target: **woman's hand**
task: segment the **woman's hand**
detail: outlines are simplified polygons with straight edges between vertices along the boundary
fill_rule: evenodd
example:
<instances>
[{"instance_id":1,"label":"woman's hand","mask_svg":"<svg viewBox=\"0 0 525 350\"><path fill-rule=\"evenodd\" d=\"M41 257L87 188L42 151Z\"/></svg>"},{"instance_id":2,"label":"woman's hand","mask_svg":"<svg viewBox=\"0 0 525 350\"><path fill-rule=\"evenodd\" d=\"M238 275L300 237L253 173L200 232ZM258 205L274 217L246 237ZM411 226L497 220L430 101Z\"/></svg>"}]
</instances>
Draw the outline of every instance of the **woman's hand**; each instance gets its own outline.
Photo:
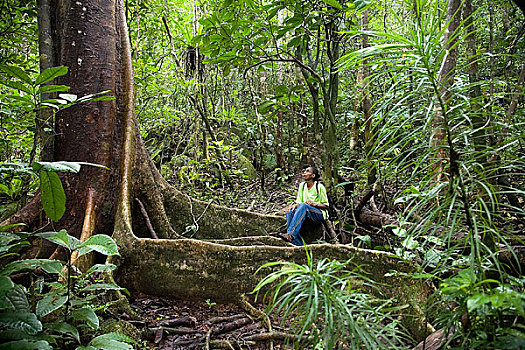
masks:
<instances>
[{"instance_id":1,"label":"woman's hand","mask_svg":"<svg viewBox=\"0 0 525 350\"><path fill-rule=\"evenodd\" d=\"M288 212L297 208L298 207L298 203L295 203L293 204L286 209L286 212Z\"/></svg>"}]
</instances>

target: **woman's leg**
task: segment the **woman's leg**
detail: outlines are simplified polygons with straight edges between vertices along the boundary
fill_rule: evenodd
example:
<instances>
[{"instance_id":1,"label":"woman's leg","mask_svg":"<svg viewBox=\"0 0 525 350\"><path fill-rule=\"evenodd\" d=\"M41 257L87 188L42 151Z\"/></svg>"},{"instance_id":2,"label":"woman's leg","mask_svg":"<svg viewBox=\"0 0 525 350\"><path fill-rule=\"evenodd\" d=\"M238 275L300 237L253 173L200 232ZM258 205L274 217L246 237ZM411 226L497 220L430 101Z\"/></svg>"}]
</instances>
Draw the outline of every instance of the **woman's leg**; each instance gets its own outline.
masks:
<instances>
[{"instance_id":1,"label":"woman's leg","mask_svg":"<svg viewBox=\"0 0 525 350\"><path fill-rule=\"evenodd\" d=\"M287 215L287 233L292 236L292 244L297 245L303 245L303 240L300 234L300 231L302 224L307 217L314 222L318 223L322 223L324 220L323 215L321 210L309 205L305 203L301 203L294 211L295 212L290 215L292 220L288 221L288 212Z\"/></svg>"},{"instance_id":2,"label":"woman's leg","mask_svg":"<svg viewBox=\"0 0 525 350\"><path fill-rule=\"evenodd\" d=\"M291 209L286 213L286 217L287 225L286 223L287 227L286 225L287 232L289 232L290 225L292 221L295 214L295 209Z\"/></svg>"}]
</instances>

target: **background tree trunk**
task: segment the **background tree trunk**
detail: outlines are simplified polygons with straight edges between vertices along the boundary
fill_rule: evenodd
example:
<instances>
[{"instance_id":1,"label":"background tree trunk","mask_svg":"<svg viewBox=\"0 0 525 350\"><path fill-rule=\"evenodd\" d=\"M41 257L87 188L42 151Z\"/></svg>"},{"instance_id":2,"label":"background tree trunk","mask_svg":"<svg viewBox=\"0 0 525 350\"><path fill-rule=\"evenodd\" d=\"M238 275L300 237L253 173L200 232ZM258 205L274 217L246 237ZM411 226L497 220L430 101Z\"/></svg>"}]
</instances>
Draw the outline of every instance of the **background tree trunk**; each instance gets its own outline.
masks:
<instances>
[{"instance_id":1,"label":"background tree trunk","mask_svg":"<svg viewBox=\"0 0 525 350\"><path fill-rule=\"evenodd\" d=\"M434 162L432 169L437 173L442 174L445 160L449 157L443 144L447 142L446 137L447 109L450 97L449 87L452 85L454 77L457 58L457 47L456 45L457 39L452 39L458 30L461 19L460 0L448 0L446 21L448 25L443 38L443 45L447 51L444 59L445 61L439 74L437 82L438 86L437 96L434 108L435 115L432 124L433 130L431 140L431 148L435 151Z\"/></svg>"}]
</instances>

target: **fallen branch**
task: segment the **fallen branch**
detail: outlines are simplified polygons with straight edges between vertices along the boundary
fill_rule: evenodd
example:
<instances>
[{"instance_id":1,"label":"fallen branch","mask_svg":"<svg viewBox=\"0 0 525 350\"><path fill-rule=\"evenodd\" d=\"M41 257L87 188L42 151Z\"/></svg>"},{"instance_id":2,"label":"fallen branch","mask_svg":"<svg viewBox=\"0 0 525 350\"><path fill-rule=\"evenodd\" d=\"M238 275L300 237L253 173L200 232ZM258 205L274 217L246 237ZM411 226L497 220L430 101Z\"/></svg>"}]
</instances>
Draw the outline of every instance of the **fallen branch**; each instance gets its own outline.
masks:
<instances>
[{"instance_id":1,"label":"fallen branch","mask_svg":"<svg viewBox=\"0 0 525 350\"><path fill-rule=\"evenodd\" d=\"M173 319L164 320L158 324L161 327L172 327L183 326L190 327L194 328L196 325L196 321L195 317L188 316L184 316L179 318Z\"/></svg>"},{"instance_id":2,"label":"fallen branch","mask_svg":"<svg viewBox=\"0 0 525 350\"><path fill-rule=\"evenodd\" d=\"M165 332L169 334L185 335L190 334L194 334L199 333L199 330L187 327L180 327L176 328L172 327L164 327L160 326L162 327L156 327L148 328L149 332L154 332L152 333L157 334L157 332Z\"/></svg>"},{"instance_id":3,"label":"fallen branch","mask_svg":"<svg viewBox=\"0 0 525 350\"><path fill-rule=\"evenodd\" d=\"M208 323L213 324L225 322L232 321L242 318L244 318L247 316L244 314L238 314L236 315L220 317L214 317L208 320Z\"/></svg>"},{"instance_id":4,"label":"fallen branch","mask_svg":"<svg viewBox=\"0 0 525 350\"><path fill-rule=\"evenodd\" d=\"M240 328L252 322L252 320L247 317L243 317L245 318L238 319L228 323L216 328L213 332L214 335L227 333Z\"/></svg>"},{"instance_id":5,"label":"fallen branch","mask_svg":"<svg viewBox=\"0 0 525 350\"><path fill-rule=\"evenodd\" d=\"M359 216L360 213L369 200L376 194L376 190L372 189L370 189L360 201L354 210L355 215L358 216Z\"/></svg>"},{"instance_id":6,"label":"fallen branch","mask_svg":"<svg viewBox=\"0 0 525 350\"><path fill-rule=\"evenodd\" d=\"M271 331L273 332L261 333L255 334L243 337L243 339L250 341L269 341L273 340L286 341L295 341L293 342L307 341L311 340L311 337L303 337L298 335L281 332L275 331Z\"/></svg>"}]
</instances>

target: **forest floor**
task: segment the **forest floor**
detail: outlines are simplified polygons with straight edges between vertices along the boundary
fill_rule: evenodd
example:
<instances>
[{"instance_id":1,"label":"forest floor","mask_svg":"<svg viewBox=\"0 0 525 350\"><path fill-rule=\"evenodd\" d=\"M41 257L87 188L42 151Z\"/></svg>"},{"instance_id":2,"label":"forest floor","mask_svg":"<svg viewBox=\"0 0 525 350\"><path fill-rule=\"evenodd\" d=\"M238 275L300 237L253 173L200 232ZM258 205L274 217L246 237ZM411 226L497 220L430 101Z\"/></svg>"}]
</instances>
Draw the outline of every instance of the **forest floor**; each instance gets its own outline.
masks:
<instances>
[{"instance_id":1,"label":"forest floor","mask_svg":"<svg viewBox=\"0 0 525 350\"><path fill-rule=\"evenodd\" d=\"M130 302L132 308L138 315L141 321L127 320L144 333L142 348L163 350L171 349L176 350L189 349L259 349L263 350L271 348L269 341L253 341L257 338L262 338L269 335L267 323L260 319L255 319L239 306L232 304L217 304L210 300L202 301L193 301L147 296L134 297ZM284 340L273 344L273 349L286 349L291 348ZM281 331L279 325L272 322L273 333ZM127 315L122 315L125 320Z\"/></svg>"}]
</instances>

